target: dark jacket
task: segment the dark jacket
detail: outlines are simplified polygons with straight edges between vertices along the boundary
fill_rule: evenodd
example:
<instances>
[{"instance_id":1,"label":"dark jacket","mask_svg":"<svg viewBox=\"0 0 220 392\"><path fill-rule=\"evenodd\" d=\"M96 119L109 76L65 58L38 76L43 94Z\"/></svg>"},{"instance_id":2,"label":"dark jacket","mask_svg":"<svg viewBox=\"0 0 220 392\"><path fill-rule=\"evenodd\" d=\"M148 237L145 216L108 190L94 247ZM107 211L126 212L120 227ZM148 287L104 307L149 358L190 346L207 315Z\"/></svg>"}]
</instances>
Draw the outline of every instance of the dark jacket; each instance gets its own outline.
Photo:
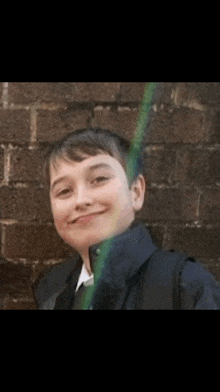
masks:
<instances>
[{"instance_id":1,"label":"dark jacket","mask_svg":"<svg viewBox=\"0 0 220 392\"><path fill-rule=\"evenodd\" d=\"M214 280L211 274L204 269L201 264L188 256L177 252L162 251L153 243L148 230L143 223L134 221L128 230L122 234L114 237L101 276L97 282L91 305L92 309L216 309L220 309L220 284ZM75 290L82 267L82 261L80 256L70 256L65 262L52 268L40 281L34 291L39 309L69 310L73 308ZM94 266L99 253L101 243L90 247L89 252L91 262Z\"/></svg>"}]
</instances>

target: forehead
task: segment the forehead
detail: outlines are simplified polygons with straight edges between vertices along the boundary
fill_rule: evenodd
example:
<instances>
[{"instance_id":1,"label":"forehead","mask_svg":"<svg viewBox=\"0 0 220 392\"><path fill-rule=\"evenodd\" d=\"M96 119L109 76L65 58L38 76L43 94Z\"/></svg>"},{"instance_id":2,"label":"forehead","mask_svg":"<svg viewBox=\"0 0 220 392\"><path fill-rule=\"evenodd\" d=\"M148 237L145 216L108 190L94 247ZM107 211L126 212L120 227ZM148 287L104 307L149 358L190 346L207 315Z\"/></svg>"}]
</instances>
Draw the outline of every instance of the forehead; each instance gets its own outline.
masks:
<instances>
[{"instance_id":1,"label":"forehead","mask_svg":"<svg viewBox=\"0 0 220 392\"><path fill-rule=\"evenodd\" d=\"M99 154L95 156L86 156L85 154L85 159L81 162L75 162L70 160L66 160L61 158L57 160L55 165L50 163L50 183L56 181L59 177L68 176L72 176L79 177L85 173L89 172L90 167L94 165L103 163L109 165L109 169L107 167L99 168L99 170L108 170L113 171L119 175L125 175L123 167L117 159L107 154Z\"/></svg>"}]
</instances>

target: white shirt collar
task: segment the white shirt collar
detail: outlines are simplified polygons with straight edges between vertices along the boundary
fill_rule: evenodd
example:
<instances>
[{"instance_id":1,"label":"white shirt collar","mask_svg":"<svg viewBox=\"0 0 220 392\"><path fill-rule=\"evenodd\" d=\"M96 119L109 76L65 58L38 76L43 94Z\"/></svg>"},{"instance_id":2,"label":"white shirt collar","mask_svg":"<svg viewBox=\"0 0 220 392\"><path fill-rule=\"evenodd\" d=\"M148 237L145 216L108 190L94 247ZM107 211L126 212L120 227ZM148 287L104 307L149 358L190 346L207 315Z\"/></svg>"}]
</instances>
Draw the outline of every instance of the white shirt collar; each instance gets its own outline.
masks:
<instances>
[{"instance_id":1,"label":"white shirt collar","mask_svg":"<svg viewBox=\"0 0 220 392\"><path fill-rule=\"evenodd\" d=\"M94 275L89 275L84 264L83 264L82 268L75 291L77 291L81 284L84 283L85 286L93 285L94 283Z\"/></svg>"}]
</instances>

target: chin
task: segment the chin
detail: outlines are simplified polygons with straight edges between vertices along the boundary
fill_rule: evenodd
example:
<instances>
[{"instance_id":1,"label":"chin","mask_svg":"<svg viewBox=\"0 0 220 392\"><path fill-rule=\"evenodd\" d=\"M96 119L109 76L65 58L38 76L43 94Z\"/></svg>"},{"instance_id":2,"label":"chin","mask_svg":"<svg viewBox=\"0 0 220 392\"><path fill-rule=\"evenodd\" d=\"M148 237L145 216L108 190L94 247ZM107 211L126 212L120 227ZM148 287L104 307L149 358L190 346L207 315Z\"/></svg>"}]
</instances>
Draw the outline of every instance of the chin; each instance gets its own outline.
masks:
<instances>
[{"instance_id":1,"label":"chin","mask_svg":"<svg viewBox=\"0 0 220 392\"><path fill-rule=\"evenodd\" d=\"M78 241L72 241L71 238L69 238L63 239L65 242L77 251L77 249L83 249L88 248L101 242L105 239L104 236L90 236L82 238Z\"/></svg>"}]
</instances>

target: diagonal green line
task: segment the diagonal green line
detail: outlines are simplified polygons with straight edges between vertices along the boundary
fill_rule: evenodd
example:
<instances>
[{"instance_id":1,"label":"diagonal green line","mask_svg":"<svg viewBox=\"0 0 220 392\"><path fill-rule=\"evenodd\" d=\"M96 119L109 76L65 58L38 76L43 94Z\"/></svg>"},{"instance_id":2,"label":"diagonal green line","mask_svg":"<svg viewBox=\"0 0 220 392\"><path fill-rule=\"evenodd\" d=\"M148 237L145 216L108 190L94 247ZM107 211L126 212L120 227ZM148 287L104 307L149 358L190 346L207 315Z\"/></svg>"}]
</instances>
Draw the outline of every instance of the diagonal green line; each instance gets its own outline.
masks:
<instances>
[{"instance_id":1,"label":"diagonal green line","mask_svg":"<svg viewBox=\"0 0 220 392\"><path fill-rule=\"evenodd\" d=\"M151 109L152 102L154 95L157 83L153 82L148 82L145 86L144 96L139 110L139 114L136 128L136 132L131 144L129 152L127 168L127 176L129 180L129 185L134 177L138 158L142 147L142 144L147 127L149 110ZM100 249L100 253L97 258L95 267L94 276L94 286L91 286L83 297L82 302L83 306L82 307L83 310L89 310L90 306L94 293L96 289L97 283L102 273L102 271L105 266L105 260L110 250L112 242L114 238L113 237L106 240L101 244Z\"/></svg>"},{"instance_id":2,"label":"diagonal green line","mask_svg":"<svg viewBox=\"0 0 220 392\"><path fill-rule=\"evenodd\" d=\"M145 90L143 99L140 107L138 119L136 129L136 133L132 141L130 149L129 154L127 169L127 175L130 181L132 180L135 174L135 169L137 162L138 157L142 146L143 139L145 135L148 121L148 117L156 87L156 82L152 82L145 85Z\"/></svg>"}]
</instances>

